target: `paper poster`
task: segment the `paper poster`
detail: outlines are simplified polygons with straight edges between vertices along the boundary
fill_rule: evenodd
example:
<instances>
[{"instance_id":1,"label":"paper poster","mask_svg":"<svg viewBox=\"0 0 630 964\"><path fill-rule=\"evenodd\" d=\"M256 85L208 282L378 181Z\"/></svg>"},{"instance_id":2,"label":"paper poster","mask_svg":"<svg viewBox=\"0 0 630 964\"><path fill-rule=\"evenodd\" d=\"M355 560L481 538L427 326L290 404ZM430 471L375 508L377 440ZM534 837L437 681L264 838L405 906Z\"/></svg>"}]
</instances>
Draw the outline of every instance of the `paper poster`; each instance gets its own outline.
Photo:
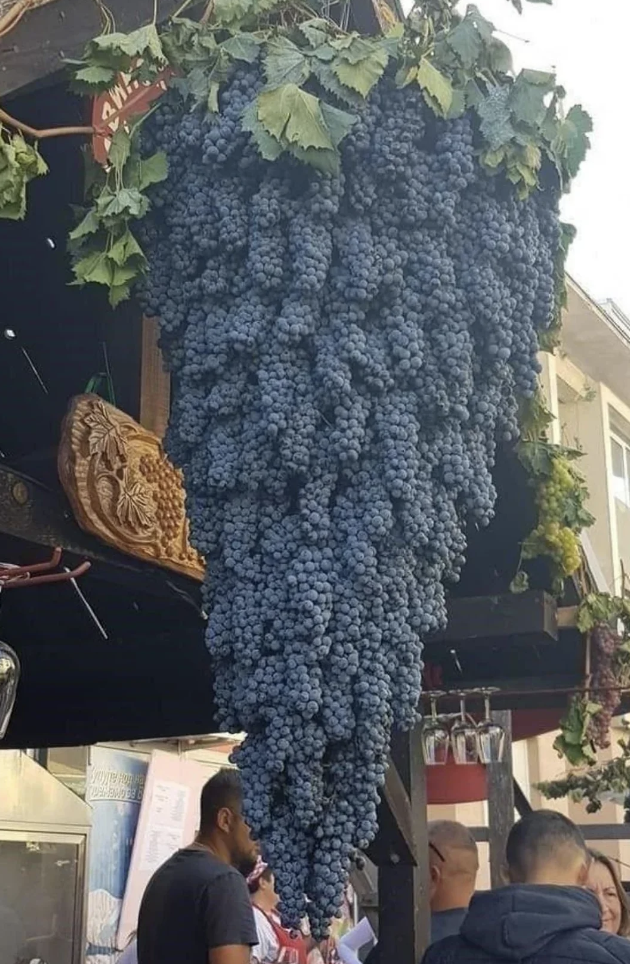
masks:
<instances>
[{"instance_id":1,"label":"paper poster","mask_svg":"<svg viewBox=\"0 0 630 964\"><path fill-rule=\"evenodd\" d=\"M124 946L137 926L137 917L143 893L154 872L179 849L192 843L198 830L200 793L205 783L219 767L210 767L166 752L154 751L150 759L143 802L135 839L118 931L118 946Z\"/></svg>"},{"instance_id":2,"label":"paper poster","mask_svg":"<svg viewBox=\"0 0 630 964\"><path fill-rule=\"evenodd\" d=\"M92 747L86 783L86 801L92 808L93 813L89 852L88 883L87 938L86 964L112 964L118 957L117 935L121 910L147 773L147 759L108 748Z\"/></svg>"}]
</instances>

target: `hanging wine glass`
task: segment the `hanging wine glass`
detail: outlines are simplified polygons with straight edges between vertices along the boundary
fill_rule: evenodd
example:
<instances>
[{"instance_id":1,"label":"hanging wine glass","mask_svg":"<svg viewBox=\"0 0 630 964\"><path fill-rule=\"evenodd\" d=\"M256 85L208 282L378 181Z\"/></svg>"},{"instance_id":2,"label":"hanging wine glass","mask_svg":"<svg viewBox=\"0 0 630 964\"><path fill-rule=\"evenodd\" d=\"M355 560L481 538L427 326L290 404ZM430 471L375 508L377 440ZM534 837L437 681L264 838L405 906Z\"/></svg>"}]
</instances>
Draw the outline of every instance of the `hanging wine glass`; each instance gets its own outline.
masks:
<instances>
[{"instance_id":1,"label":"hanging wine glass","mask_svg":"<svg viewBox=\"0 0 630 964\"><path fill-rule=\"evenodd\" d=\"M457 764L468 765L477 763L479 758L479 749L477 727L467 716L465 701L467 695L466 691L461 691L457 694L460 699L460 716L453 725L451 729L451 740L454 759Z\"/></svg>"},{"instance_id":2,"label":"hanging wine glass","mask_svg":"<svg viewBox=\"0 0 630 964\"><path fill-rule=\"evenodd\" d=\"M431 715L423 720L421 735L422 752L425 764L429 766L442 765L447 764L450 742L450 735L446 723L437 716L437 701L444 694L438 691L431 691L426 694L430 700Z\"/></svg>"},{"instance_id":3,"label":"hanging wine glass","mask_svg":"<svg viewBox=\"0 0 630 964\"><path fill-rule=\"evenodd\" d=\"M5 736L15 701L17 687L20 674L20 662L14 650L7 644L0 641L0 741Z\"/></svg>"},{"instance_id":4,"label":"hanging wine glass","mask_svg":"<svg viewBox=\"0 0 630 964\"><path fill-rule=\"evenodd\" d=\"M492 694L497 692L497 688L485 688L480 691L484 698L485 710L485 719L479 723L477 728L479 748L479 755L482 763L487 764L498 763L502 761L505 747L505 731L501 725L492 720L491 716L490 701Z\"/></svg>"}]
</instances>

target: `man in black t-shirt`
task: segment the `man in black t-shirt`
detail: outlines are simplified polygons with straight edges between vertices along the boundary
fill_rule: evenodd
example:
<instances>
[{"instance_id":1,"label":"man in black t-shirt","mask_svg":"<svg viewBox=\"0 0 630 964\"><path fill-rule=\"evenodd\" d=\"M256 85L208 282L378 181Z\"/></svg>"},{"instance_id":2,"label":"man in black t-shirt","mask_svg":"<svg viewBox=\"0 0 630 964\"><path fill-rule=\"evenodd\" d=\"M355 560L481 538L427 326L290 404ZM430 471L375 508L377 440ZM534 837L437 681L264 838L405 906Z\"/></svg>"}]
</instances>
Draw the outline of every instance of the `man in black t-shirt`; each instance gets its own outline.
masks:
<instances>
[{"instance_id":1,"label":"man in black t-shirt","mask_svg":"<svg viewBox=\"0 0 630 964\"><path fill-rule=\"evenodd\" d=\"M239 773L224 768L208 781L202 791L200 829L195 843L173 855L153 876L147 887L140 908L138 928L138 964L249 964L251 947L257 944L257 934L245 876L255 867L258 851L242 815L242 788Z\"/></svg>"}]
</instances>

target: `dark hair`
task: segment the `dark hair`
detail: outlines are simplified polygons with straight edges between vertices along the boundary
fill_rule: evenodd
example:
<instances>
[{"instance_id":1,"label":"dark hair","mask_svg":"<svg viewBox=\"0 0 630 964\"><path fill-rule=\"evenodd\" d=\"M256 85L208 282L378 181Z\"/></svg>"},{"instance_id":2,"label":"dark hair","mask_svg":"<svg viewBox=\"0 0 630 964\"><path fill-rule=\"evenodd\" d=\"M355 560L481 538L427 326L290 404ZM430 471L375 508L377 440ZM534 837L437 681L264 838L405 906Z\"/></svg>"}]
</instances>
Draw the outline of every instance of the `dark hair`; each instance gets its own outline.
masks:
<instances>
[{"instance_id":1,"label":"dark hair","mask_svg":"<svg viewBox=\"0 0 630 964\"><path fill-rule=\"evenodd\" d=\"M607 868L612 878L620 903L621 915L618 933L620 936L627 937L630 935L630 908L627 895L625 891L616 865L613 859L598 851L589 849L589 854L595 862L601 864Z\"/></svg>"},{"instance_id":2,"label":"dark hair","mask_svg":"<svg viewBox=\"0 0 630 964\"><path fill-rule=\"evenodd\" d=\"M261 874L248 884L248 888L251 895L256 894L260 888L260 883L262 879L269 883L273 878L273 872L270 867L267 867L260 873Z\"/></svg>"},{"instance_id":3,"label":"dark hair","mask_svg":"<svg viewBox=\"0 0 630 964\"><path fill-rule=\"evenodd\" d=\"M200 831L207 832L211 830L216 826L217 816L220 810L227 808L239 813L241 812L243 795L241 777L237 770L227 768L223 768L207 781L202 790L200 805Z\"/></svg>"},{"instance_id":4,"label":"dark hair","mask_svg":"<svg viewBox=\"0 0 630 964\"><path fill-rule=\"evenodd\" d=\"M566 861L566 850L570 848L582 851L587 862L589 855L582 833L572 821L560 813L550 810L537 810L528 814L514 824L508 837L506 849L506 857L511 881L526 882L536 868L555 861L562 862Z\"/></svg>"}]
</instances>

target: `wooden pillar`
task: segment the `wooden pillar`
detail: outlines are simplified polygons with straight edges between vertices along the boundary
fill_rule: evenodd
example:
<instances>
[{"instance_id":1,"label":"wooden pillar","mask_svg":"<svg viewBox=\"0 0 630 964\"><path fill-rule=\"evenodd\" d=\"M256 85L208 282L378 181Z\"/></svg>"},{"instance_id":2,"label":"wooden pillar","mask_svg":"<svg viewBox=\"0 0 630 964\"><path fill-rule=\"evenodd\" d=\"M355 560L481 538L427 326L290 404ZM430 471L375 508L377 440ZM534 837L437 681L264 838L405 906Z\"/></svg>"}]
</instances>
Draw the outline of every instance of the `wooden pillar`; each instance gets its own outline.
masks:
<instances>
[{"instance_id":1,"label":"wooden pillar","mask_svg":"<svg viewBox=\"0 0 630 964\"><path fill-rule=\"evenodd\" d=\"M429 941L428 845L426 784L420 744L420 727L408 733L395 733L392 742L391 761L379 811L379 834L368 854L378 867L379 934L379 959L384 962L394 961L398 964L418 964Z\"/></svg>"},{"instance_id":2,"label":"wooden pillar","mask_svg":"<svg viewBox=\"0 0 630 964\"><path fill-rule=\"evenodd\" d=\"M158 344L159 332L157 319L144 317L142 321L142 344L140 402L140 424L163 439L167 424L170 410L170 376L164 369L162 354Z\"/></svg>"},{"instance_id":3,"label":"wooden pillar","mask_svg":"<svg viewBox=\"0 0 630 964\"><path fill-rule=\"evenodd\" d=\"M503 762L487 765L489 842L490 858L491 884L493 888L502 886L506 883L504 874L505 862L505 848L508 834L514 822L514 812L515 808L512 760L512 738L511 711L492 711L492 720L503 727L505 732L505 748Z\"/></svg>"}]
</instances>

